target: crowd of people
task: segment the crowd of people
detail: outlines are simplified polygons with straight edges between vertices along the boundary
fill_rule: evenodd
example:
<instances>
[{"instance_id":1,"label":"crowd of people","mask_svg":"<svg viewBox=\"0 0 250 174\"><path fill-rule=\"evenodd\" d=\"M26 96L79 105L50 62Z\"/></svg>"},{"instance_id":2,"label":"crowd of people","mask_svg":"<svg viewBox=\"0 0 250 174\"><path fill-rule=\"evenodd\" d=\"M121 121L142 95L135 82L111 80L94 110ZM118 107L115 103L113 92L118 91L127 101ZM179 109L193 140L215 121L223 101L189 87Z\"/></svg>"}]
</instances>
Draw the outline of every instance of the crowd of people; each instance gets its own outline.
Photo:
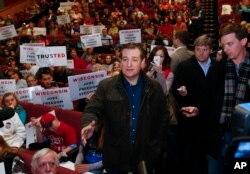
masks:
<instances>
[{"instance_id":1,"label":"crowd of people","mask_svg":"<svg viewBox=\"0 0 250 174\"><path fill-rule=\"evenodd\" d=\"M83 113L82 132L75 132L74 128L61 121L51 113L43 114L40 119L32 118L27 121L27 114L14 93L7 92L1 97L0 124L0 160L4 162L6 171L16 170L13 161L17 160L22 164L22 160L18 158L17 151L24 147L26 135L25 130L25 124L30 120L36 129L37 137L37 142L29 145L29 150L39 150L33 157L31 165L33 173L57 172L60 159L77 148L80 149L69 158L75 163L75 170L79 173L90 171L97 174L104 171L109 174L139 173L142 168L149 173L162 173L223 174L228 172L225 167L225 150L232 142L232 136L230 130L230 122L233 107L240 103L250 101L249 75L250 68L249 31L248 24L233 23L221 28L219 40L221 44L220 51L214 54L214 40L200 30L196 31L193 27L203 28L200 22L202 17L200 1L188 1L172 5L165 2L149 1L110 1L80 2L69 10L57 8L45 0L35 1L34 9L37 9L37 13L42 12L38 21L31 21L29 25L23 24L19 30L18 37L0 41L2 62L8 67L1 72L1 79L14 79L18 89L40 85L45 89L58 88L68 86L68 76L74 75L73 70L63 66L40 68L32 63L19 63L19 44L35 42L43 43L47 46L66 46L68 51L68 58L73 60L75 69L81 69L87 72L106 71L109 77L99 83L97 90L87 96L84 105L76 107ZM80 41L80 25L104 25L102 32L102 47L82 49ZM130 43L122 45L117 42L120 29L142 28L143 43ZM55 17L62 14L70 14L71 24L58 25ZM33 27L45 27L47 31L47 36L33 35ZM176 49L171 55L166 47L171 45ZM148 51L145 45L153 43L155 47ZM81 134L82 141L77 143L76 134ZM17 23L0 21L3 26ZM190 43L190 34L195 42ZM193 50L189 49L189 44L193 45ZM242 9L247 4L244 0ZM113 3L110 9L108 3ZM11 159L9 164L6 159ZM23 71L27 71L25 77Z\"/></svg>"}]
</instances>

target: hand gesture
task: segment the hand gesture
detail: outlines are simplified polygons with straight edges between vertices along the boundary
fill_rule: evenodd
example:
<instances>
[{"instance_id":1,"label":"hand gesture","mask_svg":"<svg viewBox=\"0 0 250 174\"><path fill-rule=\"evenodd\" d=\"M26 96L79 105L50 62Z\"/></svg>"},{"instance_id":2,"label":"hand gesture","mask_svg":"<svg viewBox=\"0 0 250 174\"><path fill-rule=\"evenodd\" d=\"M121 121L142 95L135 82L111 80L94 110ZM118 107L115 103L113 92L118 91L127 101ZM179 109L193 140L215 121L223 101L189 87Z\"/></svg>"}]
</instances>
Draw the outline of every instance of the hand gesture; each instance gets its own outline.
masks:
<instances>
[{"instance_id":1,"label":"hand gesture","mask_svg":"<svg viewBox=\"0 0 250 174\"><path fill-rule=\"evenodd\" d=\"M92 122L81 130L81 135L84 147L87 143L87 140L92 137L95 129L96 124L95 126L95 121L92 121Z\"/></svg>"},{"instance_id":2,"label":"hand gesture","mask_svg":"<svg viewBox=\"0 0 250 174\"><path fill-rule=\"evenodd\" d=\"M30 119L33 126L37 127L41 127L40 121L36 118L35 117L31 117Z\"/></svg>"},{"instance_id":3,"label":"hand gesture","mask_svg":"<svg viewBox=\"0 0 250 174\"><path fill-rule=\"evenodd\" d=\"M89 171L89 167L88 164L78 164L76 165L75 166L75 171L82 174L83 173L88 172Z\"/></svg>"},{"instance_id":4,"label":"hand gesture","mask_svg":"<svg viewBox=\"0 0 250 174\"><path fill-rule=\"evenodd\" d=\"M194 117L198 115L199 113L199 109L197 107L191 106L187 106L189 107L182 107L181 110L184 116L185 115L187 117Z\"/></svg>"},{"instance_id":5,"label":"hand gesture","mask_svg":"<svg viewBox=\"0 0 250 174\"><path fill-rule=\"evenodd\" d=\"M181 87L177 89L180 95L184 97L185 96L188 94L186 87L187 86L181 86Z\"/></svg>"}]
</instances>

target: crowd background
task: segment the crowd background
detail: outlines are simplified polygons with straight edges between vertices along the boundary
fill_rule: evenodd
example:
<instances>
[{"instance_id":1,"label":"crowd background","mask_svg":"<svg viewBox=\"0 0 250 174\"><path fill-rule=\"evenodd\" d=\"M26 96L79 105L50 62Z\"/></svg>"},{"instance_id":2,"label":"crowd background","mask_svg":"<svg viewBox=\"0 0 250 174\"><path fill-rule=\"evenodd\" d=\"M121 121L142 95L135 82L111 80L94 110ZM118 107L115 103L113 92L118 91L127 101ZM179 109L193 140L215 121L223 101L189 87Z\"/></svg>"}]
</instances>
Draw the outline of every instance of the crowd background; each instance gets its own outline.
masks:
<instances>
[{"instance_id":1,"label":"crowd background","mask_svg":"<svg viewBox=\"0 0 250 174\"><path fill-rule=\"evenodd\" d=\"M40 0L35 0L30 6L17 12L15 15L8 15L5 17L0 17L0 28L9 25L14 25L18 33L18 37L0 41L0 79L15 79L18 88L23 88L40 84L45 89L68 86L67 76L89 72L93 72L101 70L106 70L109 76L117 75L120 71L120 61L121 57L119 39L119 30L132 29L140 28L142 33L142 44L147 52L148 59L145 63L146 71L152 78L159 79L164 69L164 75L163 80L168 79L169 81L168 85L172 85L173 77L170 63L172 57L169 55L164 47L156 47L152 52L150 48L152 44L166 46L175 46L176 33L179 31L187 31L191 38L183 44L192 50L193 48L193 41L202 34L206 34L204 28L204 23L206 14L203 8L209 0L203 0L199 1L191 0L167 1L147 0L148 1L132 0L97 0L93 2L77 1L79 5L73 6L71 10L61 10L58 3L66 1ZM69 59L74 61L74 69L69 69L65 67L56 67L40 68L35 65L24 63L20 63L20 50L19 46L24 43L43 43L47 46L66 46ZM218 6L216 8L218 16L217 21L217 29L223 28L226 24L233 23L237 23L247 28L250 34L250 20L244 17L246 12L249 16L249 1L244 0L239 2L234 1L230 1L232 6L232 13L227 15L220 15L223 4L228 4L228 2L222 0L217 2ZM105 29L102 32L102 46L94 48L82 49L80 39L80 25L104 25ZM154 56L160 54L165 60L161 68L155 68L151 74L149 66ZM71 23L63 25L57 25L57 15L69 14L71 19ZM214 37L211 54L216 55L216 51L220 50L219 38ZM33 27L45 27L47 32L46 35L33 35ZM86 103L85 99L79 101L75 107L76 110L82 111ZM163 81L162 85L166 96L168 96L170 88ZM26 69L32 73L24 78L20 72ZM18 110L18 100L13 108ZM245 11L240 9L247 9Z\"/></svg>"}]
</instances>

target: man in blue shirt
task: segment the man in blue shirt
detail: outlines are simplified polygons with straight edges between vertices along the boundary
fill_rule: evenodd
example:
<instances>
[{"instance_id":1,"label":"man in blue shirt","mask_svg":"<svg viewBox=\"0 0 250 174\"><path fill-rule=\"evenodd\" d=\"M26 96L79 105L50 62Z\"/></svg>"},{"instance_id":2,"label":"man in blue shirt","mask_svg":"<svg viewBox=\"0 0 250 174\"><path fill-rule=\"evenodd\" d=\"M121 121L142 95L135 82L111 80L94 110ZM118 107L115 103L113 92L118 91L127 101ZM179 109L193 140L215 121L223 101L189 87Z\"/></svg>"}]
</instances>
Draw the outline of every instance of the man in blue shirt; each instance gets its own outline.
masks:
<instances>
[{"instance_id":1,"label":"man in blue shirt","mask_svg":"<svg viewBox=\"0 0 250 174\"><path fill-rule=\"evenodd\" d=\"M87 140L92 136L98 123L102 122L104 126L103 163L106 169L109 174L124 174L137 172L138 165L145 161L145 163L148 173L152 173L156 169L160 162L162 152L164 136L166 136L166 126L169 114L168 115L167 109L166 98L159 83L148 78L141 70L141 64L145 56L144 51L141 44L130 43L123 46L121 51L122 55L121 66L121 73L118 75L101 81L96 92L84 110L82 136L83 144L86 144Z\"/></svg>"}]
</instances>

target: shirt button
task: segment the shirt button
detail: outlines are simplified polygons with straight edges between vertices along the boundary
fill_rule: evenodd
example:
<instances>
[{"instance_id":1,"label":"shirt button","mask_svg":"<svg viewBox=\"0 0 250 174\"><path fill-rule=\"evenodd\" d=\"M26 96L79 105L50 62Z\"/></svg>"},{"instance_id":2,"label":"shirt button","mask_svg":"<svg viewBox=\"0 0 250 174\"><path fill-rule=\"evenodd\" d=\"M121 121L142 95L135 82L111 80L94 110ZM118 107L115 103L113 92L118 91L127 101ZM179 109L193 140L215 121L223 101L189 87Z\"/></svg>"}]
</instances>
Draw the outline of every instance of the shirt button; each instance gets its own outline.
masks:
<instances>
[{"instance_id":1,"label":"shirt button","mask_svg":"<svg viewBox=\"0 0 250 174\"><path fill-rule=\"evenodd\" d=\"M132 106L132 108L135 108L135 106Z\"/></svg>"},{"instance_id":2,"label":"shirt button","mask_svg":"<svg viewBox=\"0 0 250 174\"><path fill-rule=\"evenodd\" d=\"M135 129L131 130L134 132L135 132Z\"/></svg>"},{"instance_id":3,"label":"shirt button","mask_svg":"<svg viewBox=\"0 0 250 174\"><path fill-rule=\"evenodd\" d=\"M135 117L131 118L134 120L135 120Z\"/></svg>"}]
</instances>

